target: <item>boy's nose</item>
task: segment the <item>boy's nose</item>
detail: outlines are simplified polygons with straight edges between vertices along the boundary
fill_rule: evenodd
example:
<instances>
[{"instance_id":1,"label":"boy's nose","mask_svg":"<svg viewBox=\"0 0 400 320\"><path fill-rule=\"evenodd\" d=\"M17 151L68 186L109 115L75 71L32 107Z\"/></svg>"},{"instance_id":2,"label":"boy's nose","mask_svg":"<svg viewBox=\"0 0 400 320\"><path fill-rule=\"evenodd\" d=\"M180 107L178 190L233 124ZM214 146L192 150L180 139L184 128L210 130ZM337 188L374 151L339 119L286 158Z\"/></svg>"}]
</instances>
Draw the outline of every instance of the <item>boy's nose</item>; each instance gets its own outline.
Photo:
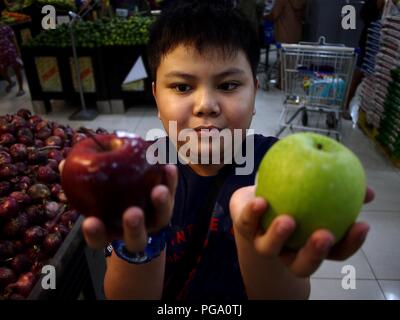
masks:
<instances>
[{"instance_id":1,"label":"boy's nose","mask_svg":"<svg viewBox=\"0 0 400 320\"><path fill-rule=\"evenodd\" d=\"M210 92L205 90L198 95L197 100L194 107L193 113L197 116L205 116L203 115L212 116L218 116L220 113L220 107L218 101L218 99Z\"/></svg>"}]
</instances>

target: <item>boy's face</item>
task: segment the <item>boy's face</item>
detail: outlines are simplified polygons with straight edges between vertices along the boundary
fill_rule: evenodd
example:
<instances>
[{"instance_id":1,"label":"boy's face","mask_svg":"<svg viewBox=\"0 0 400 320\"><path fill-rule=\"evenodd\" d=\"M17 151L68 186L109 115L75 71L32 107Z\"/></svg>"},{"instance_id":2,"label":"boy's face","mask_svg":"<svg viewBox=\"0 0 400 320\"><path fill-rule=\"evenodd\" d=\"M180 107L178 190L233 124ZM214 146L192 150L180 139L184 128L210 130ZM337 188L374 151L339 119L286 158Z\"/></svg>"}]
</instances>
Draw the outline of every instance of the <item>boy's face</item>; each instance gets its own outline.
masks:
<instances>
[{"instance_id":1,"label":"boy's face","mask_svg":"<svg viewBox=\"0 0 400 320\"><path fill-rule=\"evenodd\" d=\"M243 51L238 51L236 55L227 58L222 56L218 50L214 49L206 50L201 54L193 48L180 45L163 58L157 70L157 82L153 86L153 93L157 103L160 118L169 136L173 133L169 131L169 121L176 121L178 134L184 129L197 129L199 145L201 150L211 148L207 145L202 144L200 137L206 135L199 131L200 127L223 129L228 129L233 133L234 128L242 130L242 137L245 138L245 130L249 128L253 114L257 85L254 80L250 65ZM178 142L178 148L186 142ZM223 153L223 142L219 152Z\"/></svg>"}]
</instances>

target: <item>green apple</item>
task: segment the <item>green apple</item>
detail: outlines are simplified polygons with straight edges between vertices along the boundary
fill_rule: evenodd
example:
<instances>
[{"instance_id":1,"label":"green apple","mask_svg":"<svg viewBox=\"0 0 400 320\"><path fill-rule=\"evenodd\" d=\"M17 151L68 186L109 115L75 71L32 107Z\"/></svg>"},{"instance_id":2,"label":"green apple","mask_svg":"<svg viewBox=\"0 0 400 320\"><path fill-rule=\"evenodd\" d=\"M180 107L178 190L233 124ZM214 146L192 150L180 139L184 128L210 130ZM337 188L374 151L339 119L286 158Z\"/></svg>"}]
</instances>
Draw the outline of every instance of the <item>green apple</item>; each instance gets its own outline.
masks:
<instances>
[{"instance_id":1,"label":"green apple","mask_svg":"<svg viewBox=\"0 0 400 320\"><path fill-rule=\"evenodd\" d=\"M336 242L342 238L348 229L355 221L363 204L366 191L366 179L363 167L358 158L348 148L329 137L313 133L297 133L284 138L273 145L263 158L256 176L256 195L265 199L268 204L268 209L262 220L262 225L266 230L273 219L282 214L288 214L294 217L296 224L296 229L286 244L288 248L296 250L303 246L314 231L321 228L330 230L333 234Z\"/></svg>"}]
</instances>

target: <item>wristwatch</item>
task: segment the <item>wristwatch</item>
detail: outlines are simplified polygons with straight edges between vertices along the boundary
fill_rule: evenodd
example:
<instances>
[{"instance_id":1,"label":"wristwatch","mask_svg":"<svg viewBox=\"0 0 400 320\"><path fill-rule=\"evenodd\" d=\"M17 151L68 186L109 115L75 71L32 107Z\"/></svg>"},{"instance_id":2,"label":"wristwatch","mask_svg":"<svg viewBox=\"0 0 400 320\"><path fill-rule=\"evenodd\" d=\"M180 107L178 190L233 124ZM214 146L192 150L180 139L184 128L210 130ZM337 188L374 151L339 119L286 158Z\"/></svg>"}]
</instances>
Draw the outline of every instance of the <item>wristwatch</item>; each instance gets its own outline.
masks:
<instances>
[{"instance_id":1,"label":"wristwatch","mask_svg":"<svg viewBox=\"0 0 400 320\"><path fill-rule=\"evenodd\" d=\"M149 235L147 245L144 251L138 252L131 252L126 249L124 240L115 240L110 243L117 256L123 260L131 264L142 264L147 263L159 256L164 249L166 245L167 235L169 227L167 227L154 234Z\"/></svg>"}]
</instances>

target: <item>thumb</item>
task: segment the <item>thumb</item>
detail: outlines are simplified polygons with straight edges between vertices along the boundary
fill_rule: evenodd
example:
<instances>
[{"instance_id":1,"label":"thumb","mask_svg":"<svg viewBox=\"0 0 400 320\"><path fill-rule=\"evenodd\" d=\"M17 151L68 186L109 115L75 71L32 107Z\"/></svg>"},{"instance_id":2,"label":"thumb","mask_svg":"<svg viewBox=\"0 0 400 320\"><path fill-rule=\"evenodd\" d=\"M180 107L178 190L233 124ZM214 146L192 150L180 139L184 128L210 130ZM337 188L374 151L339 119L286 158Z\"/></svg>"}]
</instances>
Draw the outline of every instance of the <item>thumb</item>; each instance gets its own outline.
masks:
<instances>
[{"instance_id":1,"label":"thumb","mask_svg":"<svg viewBox=\"0 0 400 320\"><path fill-rule=\"evenodd\" d=\"M65 160L62 160L59 164L58 168L61 175L65 162Z\"/></svg>"}]
</instances>

